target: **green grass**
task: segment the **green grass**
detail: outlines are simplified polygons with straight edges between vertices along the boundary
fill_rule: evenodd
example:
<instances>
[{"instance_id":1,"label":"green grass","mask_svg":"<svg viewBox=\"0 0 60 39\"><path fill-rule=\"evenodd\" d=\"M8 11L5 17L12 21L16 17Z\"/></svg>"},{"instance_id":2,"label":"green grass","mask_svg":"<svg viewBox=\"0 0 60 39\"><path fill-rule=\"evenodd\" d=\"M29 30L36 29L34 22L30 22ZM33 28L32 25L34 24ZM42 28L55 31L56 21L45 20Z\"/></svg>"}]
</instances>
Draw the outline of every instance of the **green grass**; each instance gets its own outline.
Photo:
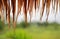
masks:
<instances>
[{"instance_id":1,"label":"green grass","mask_svg":"<svg viewBox=\"0 0 60 39\"><path fill-rule=\"evenodd\" d=\"M8 30L7 29L5 31L4 30L2 34L0 34L0 39L60 39L60 24L57 24L57 23L51 23L49 24L49 23L31 23L31 24L28 24L28 27L26 28L24 23L22 24L22 23L18 24L18 27L17 26L15 32L14 31L12 27L10 30ZM22 25L23 27L21 27ZM24 25L23 24L24 24ZM24 27L25 27L25 28Z\"/></svg>"}]
</instances>

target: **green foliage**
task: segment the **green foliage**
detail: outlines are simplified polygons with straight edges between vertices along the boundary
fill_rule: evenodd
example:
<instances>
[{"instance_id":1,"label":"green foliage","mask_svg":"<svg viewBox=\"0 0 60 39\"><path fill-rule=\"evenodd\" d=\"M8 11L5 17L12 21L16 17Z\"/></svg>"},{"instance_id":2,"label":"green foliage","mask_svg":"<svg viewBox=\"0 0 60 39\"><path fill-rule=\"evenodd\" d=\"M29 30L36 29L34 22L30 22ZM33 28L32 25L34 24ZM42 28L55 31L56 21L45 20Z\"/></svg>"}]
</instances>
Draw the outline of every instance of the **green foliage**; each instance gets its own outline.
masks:
<instances>
[{"instance_id":1,"label":"green foliage","mask_svg":"<svg viewBox=\"0 0 60 39\"><path fill-rule=\"evenodd\" d=\"M16 30L16 32L12 32L14 31L8 33L7 36L8 38L15 39L31 39L31 35L30 37L24 30Z\"/></svg>"},{"instance_id":2,"label":"green foliage","mask_svg":"<svg viewBox=\"0 0 60 39\"><path fill-rule=\"evenodd\" d=\"M27 26L25 22L20 22L22 23L17 24L17 27L20 27L25 28L31 25L29 24L31 23L27 23Z\"/></svg>"},{"instance_id":3,"label":"green foliage","mask_svg":"<svg viewBox=\"0 0 60 39\"><path fill-rule=\"evenodd\" d=\"M4 30L3 29L3 23L0 19L0 31Z\"/></svg>"},{"instance_id":4,"label":"green foliage","mask_svg":"<svg viewBox=\"0 0 60 39\"><path fill-rule=\"evenodd\" d=\"M0 36L1 38L0 39L60 39L60 24L57 24L57 23L31 23L31 24L29 24L30 27L27 27L27 28L21 28L21 27L16 28L15 32L13 31L13 28L10 29L11 29L4 32L4 34L0 34ZM18 26L22 26L21 22L20 24L18 24ZM46 25L47 25L47 26ZM45 26L46 26L46 27Z\"/></svg>"},{"instance_id":5,"label":"green foliage","mask_svg":"<svg viewBox=\"0 0 60 39\"><path fill-rule=\"evenodd\" d=\"M35 23L39 26L46 26L44 27L48 26L48 23L44 22L45 23Z\"/></svg>"},{"instance_id":6,"label":"green foliage","mask_svg":"<svg viewBox=\"0 0 60 39\"><path fill-rule=\"evenodd\" d=\"M42 23L37 22L36 25L39 26L46 26L44 27L49 26L55 26L53 27L58 26L59 26L59 24L55 22L51 23L44 22Z\"/></svg>"}]
</instances>

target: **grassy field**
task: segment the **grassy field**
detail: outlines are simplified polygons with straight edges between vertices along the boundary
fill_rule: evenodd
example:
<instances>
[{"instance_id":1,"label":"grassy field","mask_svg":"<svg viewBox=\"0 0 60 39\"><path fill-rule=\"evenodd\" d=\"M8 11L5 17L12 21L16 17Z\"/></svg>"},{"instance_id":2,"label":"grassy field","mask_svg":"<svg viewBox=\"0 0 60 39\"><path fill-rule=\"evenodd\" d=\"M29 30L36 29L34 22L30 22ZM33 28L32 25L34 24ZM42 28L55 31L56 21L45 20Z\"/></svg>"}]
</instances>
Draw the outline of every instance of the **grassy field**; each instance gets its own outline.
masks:
<instances>
[{"instance_id":1,"label":"grassy field","mask_svg":"<svg viewBox=\"0 0 60 39\"><path fill-rule=\"evenodd\" d=\"M32 24L28 23L28 28L27 26L26 28L24 23L20 23L19 25L18 23L15 31L15 33L12 27L10 28L12 29L8 30L7 25L4 30L0 32L0 39L60 39L60 24L54 23L49 23L51 24L47 23L30 23Z\"/></svg>"}]
</instances>

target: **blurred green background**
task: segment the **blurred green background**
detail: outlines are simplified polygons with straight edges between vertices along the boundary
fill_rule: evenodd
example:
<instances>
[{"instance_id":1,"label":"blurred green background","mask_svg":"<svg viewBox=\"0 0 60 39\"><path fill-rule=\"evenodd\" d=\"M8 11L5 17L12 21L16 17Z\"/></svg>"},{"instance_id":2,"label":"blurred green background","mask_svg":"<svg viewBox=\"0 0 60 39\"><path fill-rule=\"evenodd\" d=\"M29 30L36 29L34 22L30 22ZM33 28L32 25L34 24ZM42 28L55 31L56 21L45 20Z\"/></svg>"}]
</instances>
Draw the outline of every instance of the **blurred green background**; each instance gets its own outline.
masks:
<instances>
[{"instance_id":1,"label":"blurred green background","mask_svg":"<svg viewBox=\"0 0 60 39\"><path fill-rule=\"evenodd\" d=\"M0 39L60 39L60 24L53 22L55 23L45 23L47 22L42 23L36 22L26 24L28 25L26 26L25 22L22 22L16 25L16 27L15 32L12 25L10 29L8 29L8 25L6 24L4 24L4 27L1 21L0 22Z\"/></svg>"}]
</instances>

